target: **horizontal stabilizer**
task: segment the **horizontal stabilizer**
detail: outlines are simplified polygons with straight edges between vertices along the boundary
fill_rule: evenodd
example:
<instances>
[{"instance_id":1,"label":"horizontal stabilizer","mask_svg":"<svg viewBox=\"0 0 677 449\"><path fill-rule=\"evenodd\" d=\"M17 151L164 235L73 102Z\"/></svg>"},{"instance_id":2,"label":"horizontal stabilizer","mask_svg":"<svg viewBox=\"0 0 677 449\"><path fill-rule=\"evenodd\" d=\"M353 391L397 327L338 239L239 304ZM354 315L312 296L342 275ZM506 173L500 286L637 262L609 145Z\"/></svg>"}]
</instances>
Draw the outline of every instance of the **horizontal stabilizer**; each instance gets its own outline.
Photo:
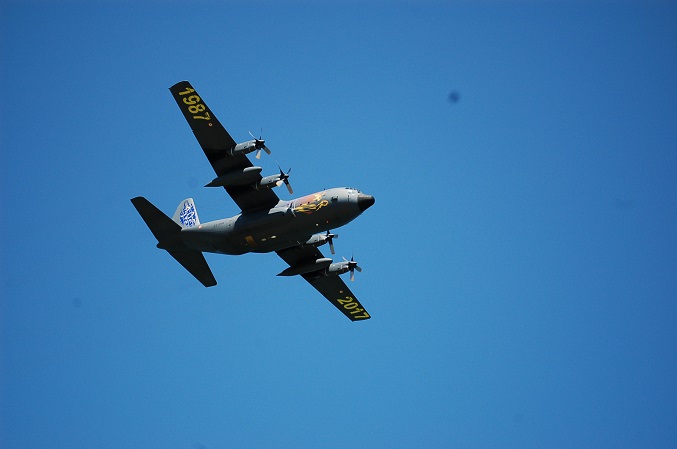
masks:
<instances>
[{"instance_id":1,"label":"horizontal stabilizer","mask_svg":"<svg viewBox=\"0 0 677 449\"><path fill-rule=\"evenodd\" d=\"M158 241L162 244L178 235L181 230L181 226L168 217L161 211L146 199L143 197L137 197L130 200Z\"/></svg>"},{"instance_id":2,"label":"horizontal stabilizer","mask_svg":"<svg viewBox=\"0 0 677 449\"><path fill-rule=\"evenodd\" d=\"M183 251L168 251L171 256L176 260L198 280L206 287L215 286L217 283L213 274L205 259L204 255L200 251L194 250L187 250Z\"/></svg>"}]
</instances>

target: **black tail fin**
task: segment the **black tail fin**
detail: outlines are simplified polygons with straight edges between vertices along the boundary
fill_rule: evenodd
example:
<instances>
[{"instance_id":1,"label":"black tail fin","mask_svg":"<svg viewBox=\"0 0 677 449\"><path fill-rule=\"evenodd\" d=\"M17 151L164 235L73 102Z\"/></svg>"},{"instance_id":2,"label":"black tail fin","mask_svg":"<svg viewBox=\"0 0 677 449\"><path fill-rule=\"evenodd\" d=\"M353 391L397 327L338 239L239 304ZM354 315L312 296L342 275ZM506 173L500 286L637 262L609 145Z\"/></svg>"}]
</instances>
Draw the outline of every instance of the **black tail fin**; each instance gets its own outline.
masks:
<instances>
[{"instance_id":1,"label":"black tail fin","mask_svg":"<svg viewBox=\"0 0 677 449\"><path fill-rule=\"evenodd\" d=\"M158 241L158 248L164 249L199 281L206 287L216 285L216 281L203 255L200 251L191 249L185 246L181 238L181 226L171 219L143 197L137 197L130 200Z\"/></svg>"}]
</instances>

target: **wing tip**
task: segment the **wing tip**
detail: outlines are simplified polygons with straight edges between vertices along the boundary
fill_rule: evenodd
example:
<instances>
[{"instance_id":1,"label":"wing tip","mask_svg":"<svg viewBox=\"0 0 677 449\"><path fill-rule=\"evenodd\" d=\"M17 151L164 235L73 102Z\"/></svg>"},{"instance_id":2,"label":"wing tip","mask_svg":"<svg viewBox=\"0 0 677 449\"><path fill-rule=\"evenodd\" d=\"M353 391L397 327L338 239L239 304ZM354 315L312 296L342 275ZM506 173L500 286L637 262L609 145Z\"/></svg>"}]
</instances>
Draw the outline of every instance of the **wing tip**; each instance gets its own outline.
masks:
<instances>
[{"instance_id":1,"label":"wing tip","mask_svg":"<svg viewBox=\"0 0 677 449\"><path fill-rule=\"evenodd\" d=\"M190 85L190 84L187 80L183 80L176 83L170 87L169 88L170 91L177 88L177 87L182 86L186 84Z\"/></svg>"}]
</instances>

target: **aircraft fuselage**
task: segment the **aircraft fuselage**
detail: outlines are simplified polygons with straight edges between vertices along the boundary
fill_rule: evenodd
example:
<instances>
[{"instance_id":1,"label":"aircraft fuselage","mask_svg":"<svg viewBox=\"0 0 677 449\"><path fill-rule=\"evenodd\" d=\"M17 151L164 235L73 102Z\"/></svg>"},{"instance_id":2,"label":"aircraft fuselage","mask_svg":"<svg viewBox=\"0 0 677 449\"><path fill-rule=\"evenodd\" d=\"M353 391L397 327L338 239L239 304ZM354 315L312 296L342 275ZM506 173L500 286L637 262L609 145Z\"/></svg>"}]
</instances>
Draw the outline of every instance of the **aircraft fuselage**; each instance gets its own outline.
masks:
<instances>
[{"instance_id":1,"label":"aircraft fuselage","mask_svg":"<svg viewBox=\"0 0 677 449\"><path fill-rule=\"evenodd\" d=\"M315 234L340 227L353 220L374 203L374 198L351 188L333 188L288 201L280 201L273 209L243 213L232 217L209 222L181 230L181 241L190 248L204 252L238 255L251 252L266 253L304 244Z\"/></svg>"}]
</instances>

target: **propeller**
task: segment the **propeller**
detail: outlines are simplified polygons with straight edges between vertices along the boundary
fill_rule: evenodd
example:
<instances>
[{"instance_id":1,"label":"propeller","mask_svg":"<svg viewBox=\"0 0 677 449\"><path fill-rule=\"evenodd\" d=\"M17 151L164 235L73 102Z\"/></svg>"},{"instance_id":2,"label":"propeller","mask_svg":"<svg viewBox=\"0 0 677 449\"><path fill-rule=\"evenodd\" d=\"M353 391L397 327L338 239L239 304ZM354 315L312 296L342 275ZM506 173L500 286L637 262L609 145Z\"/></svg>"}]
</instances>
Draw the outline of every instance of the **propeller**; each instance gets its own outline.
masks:
<instances>
[{"instance_id":1,"label":"propeller","mask_svg":"<svg viewBox=\"0 0 677 449\"><path fill-rule=\"evenodd\" d=\"M360 268L354 260L352 256L351 255L351 260L349 261L343 257L344 261L348 263L348 267L351 274L350 277L351 282L354 281L355 277L354 271L357 270L358 272L362 272L362 268Z\"/></svg>"},{"instance_id":2,"label":"propeller","mask_svg":"<svg viewBox=\"0 0 677 449\"><path fill-rule=\"evenodd\" d=\"M332 233L328 230L325 236L325 241L329 243L331 254L335 254L334 244L333 243L333 239L340 237L337 235Z\"/></svg>"},{"instance_id":3,"label":"propeller","mask_svg":"<svg viewBox=\"0 0 677 449\"><path fill-rule=\"evenodd\" d=\"M277 186L279 186L283 182L286 186L290 194L293 194L293 190L289 182L289 174L291 171L291 167L286 174L283 172L278 163L278 167L280 171L280 178L277 182Z\"/></svg>"},{"instance_id":4,"label":"propeller","mask_svg":"<svg viewBox=\"0 0 677 449\"><path fill-rule=\"evenodd\" d=\"M271 154L271 150L265 145L265 140L262 140L262 130L259 138L258 139L249 131L250 136L255 139L255 148L258 150L256 154L256 159L260 159L261 155L261 150L263 150L269 155Z\"/></svg>"}]
</instances>

